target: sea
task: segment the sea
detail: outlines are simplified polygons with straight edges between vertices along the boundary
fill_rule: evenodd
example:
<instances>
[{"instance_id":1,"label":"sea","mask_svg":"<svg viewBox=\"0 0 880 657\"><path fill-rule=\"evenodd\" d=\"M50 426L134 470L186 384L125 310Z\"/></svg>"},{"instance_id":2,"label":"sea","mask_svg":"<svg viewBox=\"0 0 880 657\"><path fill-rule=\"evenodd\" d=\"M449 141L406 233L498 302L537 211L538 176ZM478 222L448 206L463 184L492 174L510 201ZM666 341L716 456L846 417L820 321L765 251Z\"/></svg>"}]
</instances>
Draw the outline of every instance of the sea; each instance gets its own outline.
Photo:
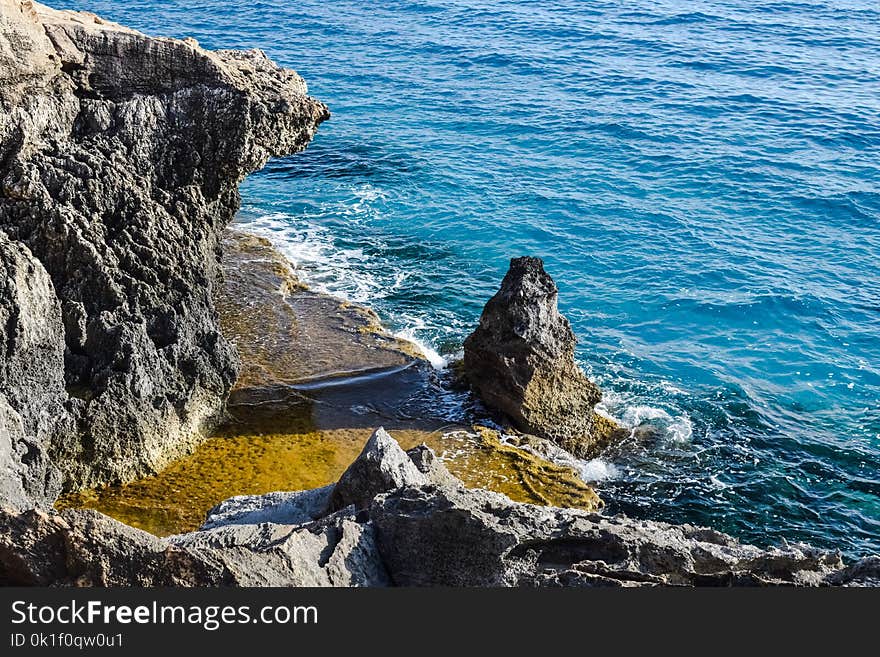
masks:
<instances>
[{"instance_id":1,"label":"sea","mask_svg":"<svg viewBox=\"0 0 880 657\"><path fill-rule=\"evenodd\" d=\"M260 48L280 64L296 69L333 112L305 153L276 159L243 182L240 221L277 244L311 286L372 306L392 331L420 343L440 370L461 353L462 343L515 255L540 255L560 288L559 305L577 333L579 362L605 392L600 411L629 426L651 426L654 436L579 465L607 502L606 513L712 526L762 546L803 541L854 557L880 552L880 7L876 0L722 1L428 0L421 2L207 0L47 0L54 7L87 10L153 35L192 36L207 48Z\"/></svg>"}]
</instances>

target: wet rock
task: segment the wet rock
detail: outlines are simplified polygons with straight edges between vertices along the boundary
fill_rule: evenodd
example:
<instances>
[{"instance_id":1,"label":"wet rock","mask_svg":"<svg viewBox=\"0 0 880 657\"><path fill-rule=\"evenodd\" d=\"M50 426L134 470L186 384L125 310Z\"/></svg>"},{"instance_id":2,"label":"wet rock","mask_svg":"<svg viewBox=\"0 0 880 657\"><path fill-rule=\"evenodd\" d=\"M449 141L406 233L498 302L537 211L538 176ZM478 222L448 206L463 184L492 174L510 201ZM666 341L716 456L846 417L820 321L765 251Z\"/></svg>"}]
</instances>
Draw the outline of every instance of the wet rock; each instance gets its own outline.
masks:
<instances>
[{"instance_id":1,"label":"wet rock","mask_svg":"<svg viewBox=\"0 0 880 657\"><path fill-rule=\"evenodd\" d=\"M359 456L342 475L336 484L330 497L328 509L333 511L352 505L359 509L367 508L377 494L405 486L427 484L428 480L397 442L382 427L373 433Z\"/></svg>"},{"instance_id":2,"label":"wet rock","mask_svg":"<svg viewBox=\"0 0 880 657\"><path fill-rule=\"evenodd\" d=\"M17 513L3 508L0 512L0 585L33 586L200 586L230 584L233 580L220 569L147 533L130 527L93 511L69 511L62 514L32 510Z\"/></svg>"},{"instance_id":3,"label":"wet rock","mask_svg":"<svg viewBox=\"0 0 880 657\"><path fill-rule=\"evenodd\" d=\"M475 392L489 408L499 412L521 431L550 439L579 458L591 455L615 438L626 435L613 422L596 414L594 408L601 398L601 390L583 374L574 359L576 339L567 319L558 312L558 291L553 279L545 272L542 260L532 257L513 258L500 289L485 306L478 327L464 342L463 373Z\"/></svg>"},{"instance_id":4,"label":"wet rock","mask_svg":"<svg viewBox=\"0 0 880 657\"><path fill-rule=\"evenodd\" d=\"M334 381L428 364L412 343L396 338L385 330L375 313L363 307L326 294L309 289L298 280L288 261L264 238L229 227L223 234L222 282L213 293L224 335L235 344L241 358L241 370L230 397L230 407L256 402L263 406L266 402L283 401L283 394L295 386L314 386L324 381Z\"/></svg>"},{"instance_id":5,"label":"wet rock","mask_svg":"<svg viewBox=\"0 0 880 657\"><path fill-rule=\"evenodd\" d=\"M505 481L489 488L505 494L517 501L549 506L569 507L589 511L596 511L605 505L594 489L583 481L577 469L579 462L572 456L548 440L526 436L503 436L487 427L475 426L483 450L494 459L504 464L500 470ZM543 448L544 453L540 454L536 448Z\"/></svg>"},{"instance_id":6,"label":"wet rock","mask_svg":"<svg viewBox=\"0 0 880 657\"><path fill-rule=\"evenodd\" d=\"M219 416L237 373L237 354L221 334L211 297L219 277L220 235L239 207L238 183L270 157L303 149L328 113L324 105L308 97L305 83L295 72L278 67L259 51L205 51L192 40L152 38L86 13L63 12L20 0L0 0L0 232L32 254L51 279L51 329L55 343L63 345L63 375L76 434L55 433L48 453L63 472L67 489L131 479L153 472L200 441ZM26 424L35 413L23 411L7 399ZM44 372L46 389L54 389L58 378ZM26 402L36 410L42 399L36 395Z\"/></svg>"}]
</instances>

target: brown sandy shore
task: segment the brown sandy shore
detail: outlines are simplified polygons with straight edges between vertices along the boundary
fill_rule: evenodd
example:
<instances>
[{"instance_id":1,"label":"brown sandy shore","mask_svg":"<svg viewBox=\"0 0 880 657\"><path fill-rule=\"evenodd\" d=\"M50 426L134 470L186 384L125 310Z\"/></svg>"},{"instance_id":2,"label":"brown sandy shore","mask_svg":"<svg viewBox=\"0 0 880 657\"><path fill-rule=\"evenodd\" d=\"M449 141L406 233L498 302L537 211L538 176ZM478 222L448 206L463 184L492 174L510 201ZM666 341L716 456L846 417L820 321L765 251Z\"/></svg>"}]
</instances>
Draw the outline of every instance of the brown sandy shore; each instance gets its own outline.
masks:
<instances>
[{"instance_id":1,"label":"brown sandy shore","mask_svg":"<svg viewBox=\"0 0 880 657\"><path fill-rule=\"evenodd\" d=\"M90 508L160 536L196 530L209 509L228 497L317 488L335 481L358 455L375 427L384 425L405 449L424 443L434 449L456 476L469 486L501 492L518 501L595 510L602 504L594 491L573 470L501 441L497 432L450 424L436 411L436 374L415 345L389 335L373 311L309 289L297 279L289 263L268 241L232 227L224 234L223 281L215 297L224 335L236 346L241 360L240 375L230 395L227 418L208 440L158 473L123 485L106 486L65 495L56 503L57 508Z\"/></svg>"}]
</instances>

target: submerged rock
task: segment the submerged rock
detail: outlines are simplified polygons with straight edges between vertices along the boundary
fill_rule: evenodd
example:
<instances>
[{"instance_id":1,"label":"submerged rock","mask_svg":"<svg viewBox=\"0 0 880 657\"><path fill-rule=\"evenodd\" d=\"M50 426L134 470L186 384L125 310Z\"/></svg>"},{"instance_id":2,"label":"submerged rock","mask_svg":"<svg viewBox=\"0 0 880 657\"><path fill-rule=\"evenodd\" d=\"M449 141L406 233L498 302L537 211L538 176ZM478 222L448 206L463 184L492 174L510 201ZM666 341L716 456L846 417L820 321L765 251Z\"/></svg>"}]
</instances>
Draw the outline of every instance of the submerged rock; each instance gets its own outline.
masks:
<instances>
[{"instance_id":1,"label":"submerged rock","mask_svg":"<svg viewBox=\"0 0 880 657\"><path fill-rule=\"evenodd\" d=\"M538 257L513 258L499 290L486 304L477 329L465 340L463 365L464 375L475 392L489 408L503 414L518 430L550 439L572 454L582 457L592 454L615 438L627 435L610 420L596 414L594 408L601 398L601 390L581 372L574 359L576 339L568 320L558 312L558 289Z\"/></svg>"},{"instance_id":2,"label":"submerged rock","mask_svg":"<svg viewBox=\"0 0 880 657\"><path fill-rule=\"evenodd\" d=\"M412 343L396 338L384 329L375 313L366 308L308 288L299 281L287 260L268 240L231 227L223 233L222 282L212 291L223 334L236 346L241 362L240 373L229 398L229 407L233 415L253 415L258 408L286 414L289 409L291 388L306 389L372 375L381 375L410 368L424 371L429 364Z\"/></svg>"},{"instance_id":3,"label":"submerged rock","mask_svg":"<svg viewBox=\"0 0 880 657\"><path fill-rule=\"evenodd\" d=\"M327 107L308 96L305 83L295 72L278 67L259 51L206 51L193 40L153 38L86 13L55 10L24 0L0 0L0 232L33 255L51 280L49 299L35 298L23 313L46 314L54 343L51 366L34 368L47 391L57 391L57 376L62 373L76 432L56 432L48 453L63 472L67 489L131 479L154 471L198 442L218 417L237 374L236 353L220 333L211 295L219 274L220 234L239 208L238 182L273 156L302 150L328 115ZM7 400L26 425L35 413ZM39 410L44 396L35 395L22 401Z\"/></svg>"}]
</instances>

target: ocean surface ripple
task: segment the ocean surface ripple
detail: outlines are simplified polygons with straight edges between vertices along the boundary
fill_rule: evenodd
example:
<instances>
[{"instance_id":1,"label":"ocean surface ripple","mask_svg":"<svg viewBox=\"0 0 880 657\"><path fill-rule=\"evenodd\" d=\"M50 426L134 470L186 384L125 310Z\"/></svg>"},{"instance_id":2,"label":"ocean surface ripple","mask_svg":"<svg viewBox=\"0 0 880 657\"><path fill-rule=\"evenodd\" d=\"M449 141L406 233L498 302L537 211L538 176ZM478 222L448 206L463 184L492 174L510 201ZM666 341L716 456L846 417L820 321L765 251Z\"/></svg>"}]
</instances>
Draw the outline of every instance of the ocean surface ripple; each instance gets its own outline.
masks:
<instances>
[{"instance_id":1,"label":"ocean surface ripple","mask_svg":"<svg viewBox=\"0 0 880 657\"><path fill-rule=\"evenodd\" d=\"M306 153L274 161L244 184L241 220L281 245L311 284L373 306L393 328L430 346L441 358L455 356L513 255L541 255L561 288L560 303L580 338L579 358L605 390L604 411L631 425L651 424L660 430L656 439L632 443L583 466L586 477L596 479L611 512L710 525L761 545L800 539L854 556L880 551L880 9L874 0L596 2L499 0L353 2L205 0L63 0L54 6L90 10L149 33L196 37L206 48L260 47L278 62L296 68L334 114Z\"/></svg>"}]
</instances>

